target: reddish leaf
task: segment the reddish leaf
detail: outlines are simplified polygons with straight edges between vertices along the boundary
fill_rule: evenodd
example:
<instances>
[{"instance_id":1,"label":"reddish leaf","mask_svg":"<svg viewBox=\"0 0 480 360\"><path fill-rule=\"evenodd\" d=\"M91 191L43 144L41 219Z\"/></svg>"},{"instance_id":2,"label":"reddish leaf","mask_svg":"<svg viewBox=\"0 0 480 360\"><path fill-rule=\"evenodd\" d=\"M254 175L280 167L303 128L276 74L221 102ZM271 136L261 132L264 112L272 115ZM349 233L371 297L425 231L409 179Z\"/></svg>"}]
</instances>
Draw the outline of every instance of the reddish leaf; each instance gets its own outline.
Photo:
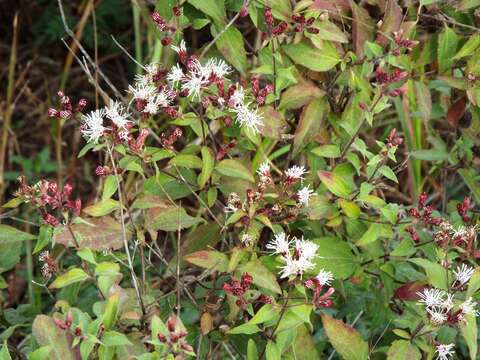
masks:
<instances>
[{"instance_id":1,"label":"reddish leaf","mask_svg":"<svg viewBox=\"0 0 480 360\"><path fill-rule=\"evenodd\" d=\"M73 224L71 227L79 244L80 248L88 248L99 251L106 250L115 250L121 248L123 245L123 236L121 224L119 223L111 217L100 217L102 218L88 219L88 221L91 225L82 223L78 224ZM63 229L53 237L53 242L68 246L75 246L75 245L68 227L63 227ZM127 233L127 237L130 238L131 234L128 230Z\"/></svg>"},{"instance_id":2,"label":"reddish leaf","mask_svg":"<svg viewBox=\"0 0 480 360\"><path fill-rule=\"evenodd\" d=\"M362 58L364 50L364 45L365 41L372 41L374 37L375 28L375 24L373 20L365 9L356 4L354 1L350 0L350 4L352 11L353 22L352 23L352 31L353 43L356 55Z\"/></svg>"},{"instance_id":3,"label":"reddish leaf","mask_svg":"<svg viewBox=\"0 0 480 360\"><path fill-rule=\"evenodd\" d=\"M335 1L327 0L315 0L313 4L309 7L312 9L333 12L333 13L343 11L347 11L351 8L350 7L348 0L339 0Z\"/></svg>"},{"instance_id":4,"label":"reddish leaf","mask_svg":"<svg viewBox=\"0 0 480 360\"><path fill-rule=\"evenodd\" d=\"M419 295L418 297L417 292L419 292L423 290L426 286L425 282L416 281L414 282L410 282L406 283L395 290L394 294L394 298L396 299L403 300L419 300Z\"/></svg>"},{"instance_id":5,"label":"reddish leaf","mask_svg":"<svg viewBox=\"0 0 480 360\"><path fill-rule=\"evenodd\" d=\"M452 104L449 108L447 114L447 119L449 123L452 127L457 127L460 119L462 118L465 113L466 109L466 103L465 98L462 97Z\"/></svg>"},{"instance_id":6,"label":"reddish leaf","mask_svg":"<svg viewBox=\"0 0 480 360\"><path fill-rule=\"evenodd\" d=\"M386 36L390 36L392 32L399 30L403 16L401 7L398 5L397 0L388 0L386 6L383 22L378 32L377 38L376 42L383 46L387 44L389 40Z\"/></svg>"}]
</instances>

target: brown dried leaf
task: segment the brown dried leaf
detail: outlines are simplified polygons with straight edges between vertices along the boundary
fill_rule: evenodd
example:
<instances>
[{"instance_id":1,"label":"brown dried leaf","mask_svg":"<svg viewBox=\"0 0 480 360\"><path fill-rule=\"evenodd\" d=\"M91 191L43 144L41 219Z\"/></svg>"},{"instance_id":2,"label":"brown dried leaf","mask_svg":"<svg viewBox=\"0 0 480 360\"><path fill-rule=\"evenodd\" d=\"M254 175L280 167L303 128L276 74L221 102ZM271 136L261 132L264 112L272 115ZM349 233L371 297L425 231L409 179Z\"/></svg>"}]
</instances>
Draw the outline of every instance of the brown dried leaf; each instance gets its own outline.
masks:
<instances>
[{"instance_id":1,"label":"brown dried leaf","mask_svg":"<svg viewBox=\"0 0 480 360\"><path fill-rule=\"evenodd\" d=\"M450 125L455 128L458 127L459 120L464 116L466 109L466 102L465 98L462 97L453 103L449 108L447 114L447 119Z\"/></svg>"},{"instance_id":2,"label":"brown dried leaf","mask_svg":"<svg viewBox=\"0 0 480 360\"><path fill-rule=\"evenodd\" d=\"M71 225L72 229L79 244L80 248L88 248L99 251L120 249L123 245L123 238L121 224L111 217L107 217L88 219L88 221L91 225L81 223ZM53 238L53 242L67 246L75 246L75 242L73 240L70 232L65 225ZM127 229L127 238L130 239L131 234Z\"/></svg>"},{"instance_id":3,"label":"brown dried leaf","mask_svg":"<svg viewBox=\"0 0 480 360\"><path fill-rule=\"evenodd\" d=\"M352 0L350 0L350 4L352 11L353 22L352 23L352 34L355 52L358 57L362 58L364 51L364 45L365 41L373 41L374 37L375 29L375 24L374 20L370 17L366 9L363 8L358 5Z\"/></svg>"},{"instance_id":4,"label":"brown dried leaf","mask_svg":"<svg viewBox=\"0 0 480 360\"><path fill-rule=\"evenodd\" d=\"M387 37L391 35L395 31L399 31L403 16L401 7L398 5L397 0L387 0L386 7L383 22L378 32L376 42L385 47L389 40Z\"/></svg>"}]
</instances>

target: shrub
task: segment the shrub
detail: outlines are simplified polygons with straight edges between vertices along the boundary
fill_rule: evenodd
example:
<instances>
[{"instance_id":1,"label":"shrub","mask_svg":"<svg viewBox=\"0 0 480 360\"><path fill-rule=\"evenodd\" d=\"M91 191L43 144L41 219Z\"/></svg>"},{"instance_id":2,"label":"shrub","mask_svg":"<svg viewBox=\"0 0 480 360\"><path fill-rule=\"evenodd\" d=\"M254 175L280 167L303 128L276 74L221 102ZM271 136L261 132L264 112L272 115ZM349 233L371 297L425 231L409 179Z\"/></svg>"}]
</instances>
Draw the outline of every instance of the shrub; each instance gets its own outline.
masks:
<instances>
[{"instance_id":1,"label":"shrub","mask_svg":"<svg viewBox=\"0 0 480 360\"><path fill-rule=\"evenodd\" d=\"M478 352L476 310L480 277L476 262L480 255L477 242L478 200L478 152L480 35L475 1L444 2L350 1L257 1L189 0L173 6L171 1L158 0L156 9L136 8L156 42L152 63L142 66L125 93L104 87L82 64L105 104L96 110L88 101L58 92L59 103L48 111L51 121L76 126L86 142L78 155L86 164L97 161L92 173L101 190L77 191L66 179L31 181L22 175L17 192L3 207L17 210L39 227L0 225L0 268L7 277L25 262L29 293L4 308L1 358L58 359L184 359L188 358L307 359L422 359L476 358ZM10 291L15 284L3 278L3 287Z\"/></svg>"}]
</instances>

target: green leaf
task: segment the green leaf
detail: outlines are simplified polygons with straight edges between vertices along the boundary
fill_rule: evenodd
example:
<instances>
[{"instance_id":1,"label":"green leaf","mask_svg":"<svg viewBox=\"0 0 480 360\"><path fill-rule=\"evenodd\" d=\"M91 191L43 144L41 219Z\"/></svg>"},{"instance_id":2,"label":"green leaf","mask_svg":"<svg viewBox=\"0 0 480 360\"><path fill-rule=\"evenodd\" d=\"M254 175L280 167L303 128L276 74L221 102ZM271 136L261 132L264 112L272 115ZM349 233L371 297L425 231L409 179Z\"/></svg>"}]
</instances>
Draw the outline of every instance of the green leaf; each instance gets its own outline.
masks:
<instances>
[{"instance_id":1,"label":"green leaf","mask_svg":"<svg viewBox=\"0 0 480 360\"><path fill-rule=\"evenodd\" d=\"M439 35L438 42L438 56L437 58L439 70L439 74L444 74L450 72L452 66L454 62L453 57L455 56L458 43L458 37L454 31L446 25L444 31Z\"/></svg>"},{"instance_id":2,"label":"green leaf","mask_svg":"<svg viewBox=\"0 0 480 360\"><path fill-rule=\"evenodd\" d=\"M414 81L414 89L417 108L418 112L420 113L423 120L427 122L430 121L432 109L432 102L430 90L427 85L420 81Z\"/></svg>"},{"instance_id":3,"label":"green leaf","mask_svg":"<svg viewBox=\"0 0 480 360\"><path fill-rule=\"evenodd\" d=\"M234 26L230 26L216 41L216 47L227 61L237 70L242 74L245 74L248 66L247 59L247 55L244 46L242 33ZM213 26L212 26L211 30L213 38L223 29Z\"/></svg>"},{"instance_id":4,"label":"green leaf","mask_svg":"<svg viewBox=\"0 0 480 360\"><path fill-rule=\"evenodd\" d=\"M387 360L421 360L421 354L418 348L414 344L409 341L405 340L395 340L392 344L388 350L387 355Z\"/></svg>"},{"instance_id":5,"label":"green leaf","mask_svg":"<svg viewBox=\"0 0 480 360\"><path fill-rule=\"evenodd\" d=\"M413 255L416 251L413 241L410 237L405 237L395 249L391 252L390 256L409 256Z\"/></svg>"},{"instance_id":6,"label":"green leaf","mask_svg":"<svg viewBox=\"0 0 480 360\"><path fill-rule=\"evenodd\" d=\"M446 271L440 264L431 261L426 259L417 258L407 260L421 267L425 270L427 278L430 284L431 285L439 289L446 290L448 289Z\"/></svg>"},{"instance_id":7,"label":"green leaf","mask_svg":"<svg viewBox=\"0 0 480 360\"><path fill-rule=\"evenodd\" d=\"M316 155L321 157L332 158L336 158L340 157L341 153L339 147L336 145L331 144L329 145L323 145L315 148L311 150L312 153Z\"/></svg>"},{"instance_id":8,"label":"green leaf","mask_svg":"<svg viewBox=\"0 0 480 360\"><path fill-rule=\"evenodd\" d=\"M299 84L292 86L288 88L282 93L280 102L279 106L279 110L283 110L296 109L301 107L315 99L324 96L325 92L318 87L312 82L303 82Z\"/></svg>"},{"instance_id":9,"label":"green leaf","mask_svg":"<svg viewBox=\"0 0 480 360\"><path fill-rule=\"evenodd\" d=\"M169 162L170 165L174 165L187 168L196 169L201 169L203 164L201 159L197 156L188 154L180 154L171 159Z\"/></svg>"},{"instance_id":10,"label":"green leaf","mask_svg":"<svg viewBox=\"0 0 480 360\"><path fill-rule=\"evenodd\" d=\"M75 360L75 357L67 339L67 333L59 328L55 323L52 318L45 315L37 315L32 325L32 333L39 345L44 346L51 345L51 350L49 354L49 360Z\"/></svg>"},{"instance_id":11,"label":"green leaf","mask_svg":"<svg viewBox=\"0 0 480 360\"><path fill-rule=\"evenodd\" d=\"M89 215L95 217L101 217L107 215L116 210L119 209L120 204L119 201L113 199L107 198L95 204L89 206L83 209L83 213L84 212Z\"/></svg>"},{"instance_id":12,"label":"green leaf","mask_svg":"<svg viewBox=\"0 0 480 360\"><path fill-rule=\"evenodd\" d=\"M225 9L224 0L188 0L188 2L196 8L212 18L216 23L220 25L224 25L226 16Z\"/></svg>"},{"instance_id":13,"label":"green leaf","mask_svg":"<svg viewBox=\"0 0 480 360\"><path fill-rule=\"evenodd\" d=\"M78 250L76 254L81 258L86 261L92 264L96 264L95 255L91 249L87 248L83 248L83 249Z\"/></svg>"},{"instance_id":14,"label":"green leaf","mask_svg":"<svg viewBox=\"0 0 480 360\"><path fill-rule=\"evenodd\" d=\"M248 322L250 324L255 324L255 325L267 322L274 318L276 315L277 317L277 312L273 307L271 304L264 304L257 312Z\"/></svg>"},{"instance_id":15,"label":"green leaf","mask_svg":"<svg viewBox=\"0 0 480 360\"><path fill-rule=\"evenodd\" d=\"M36 242L35 247L33 251L33 255L41 251L44 247L48 245L52 239L53 235L53 229L51 226L47 225L42 225L40 228L39 232L38 239Z\"/></svg>"},{"instance_id":16,"label":"green leaf","mask_svg":"<svg viewBox=\"0 0 480 360\"><path fill-rule=\"evenodd\" d=\"M207 147L202 147L201 151L202 157L202 170L197 179L197 183L198 183L200 189L204 189L203 188L206 184L210 178L214 168L215 162L215 160L212 151Z\"/></svg>"},{"instance_id":17,"label":"green leaf","mask_svg":"<svg viewBox=\"0 0 480 360\"><path fill-rule=\"evenodd\" d=\"M417 150L410 152L410 155L415 158L420 160L433 161L443 161L448 159L449 155L449 154L446 150L440 149L426 149L424 150Z\"/></svg>"},{"instance_id":18,"label":"green leaf","mask_svg":"<svg viewBox=\"0 0 480 360\"><path fill-rule=\"evenodd\" d=\"M382 165L378 170L380 173L388 179L393 181L398 184L398 180L396 175L391 168L385 165Z\"/></svg>"},{"instance_id":19,"label":"green leaf","mask_svg":"<svg viewBox=\"0 0 480 360\"><path fill-rule=\"evenodd\" d=\"M466 298L472 297L479 288L480 290L480 267L476 267L475 270L468 283L468 287L466 293Z\"/></svg>"},{"instance_id":20,"label":"green leaf","mask_svg":"<svg viewBox=\"0 0 480 360\"><path fill-rule=\"evenodd\" d=\"M237 178L246 180L251 182L255 181L253 176L250 170L238 160L234 159L226 159L219 162L215 168L216 171L225 176Z\"/></svg>"},{"instance_id":21,"label":"green leaf","mask_svg":"<svg viewBox=\"0 0 480 360\"><path fill-rule=\"evenodd\" d=\"M4 225L0 224L0 243L5 244L9 243L22 241L31 240L36 238L36 236L19 230L13 227L8 225Z\"/></svg>"},{"instance_id":22,"label":"green leaf","mask_svg":"<svg viewBox=\"0 0 480 360\"><path fill-rule=\"evenodd\" d=\"M328 108L327 102L325 98L317 98L305 106L300 116L300 119L295 131L293 151L293 156L297 155L318 132L322 128L323 120L327 114Z\"/></svg>"},{"instance_id":23,"label":"green leaf","mask_svg":"<svg viewBox=\"0 0 480 360\"><path fill-rule=\"evenodd\" d=\"M102 322L106 330L108 330L112 328L115 324L116 323L119 311L119 302L120 298L118 293L114 293L114 294L110 296L106 302L106 303L102 318Z\"/></svg>"},{"instance_id":24,"label":"green leaf","mask_svg":"<svg viewBox=\"0 0 480 360\"><path fill-rule=\"evenodd\" d=\"M131 343L127 336L119 332L113 331L106 331L103 336L101 340L104 345L108 347L113 346L115 346L130 345Z\"/></svg>"},{"instance_id":25,"label":"green leaf","mask_svg":"<svg viewBox=\"0 0 480 360\"><path fill-rule=\"evenodd\" d=\"M321 315L322 322L325 332L330 342L338 353L346 360L366 360L368 357L369 348L367 342L363 340L360 334L352 327L323 313Z\"/></svg>"},{"instance_id":26,"label":"green leaf","mask_svg":"<svg viewBox=\"0 0 480 360\"><path fill-rule=\"evenodd\" d=\"M72 284L84 281L89 278L88 274L80 268L74 268L57 277L53 283L49 286L49 288L54 289L62 288Z\"/></svg>"},{"instance_id":27,"label":"green leaf","mask_svg":"<svg viewBox=\"0 0 480 360\"><path fill-rule=\"evenodd\" d=\"M318 171L317 173L320 179L330 192L339 197L343 198L347 198L351 194L354 189L352 188L350 183L345 180L343 176L340 175L333 172L323 171Z\"/></svg>"},{"instance_id":28,"label":"green leaf","mask_svg":"<svg viewBox=\"0 0 480 360\"><path fill-rule=\"evenodd\" d=\"M469 350L469 354L471 359L477 359L478 347L477 335L478 331L477 328L477 324L475 315L469 314L466 317L466 323L462 323L461 328L460 326L460 331L467 344Z\"/></svg>"},{"instance_id":29,"label":"green leaf","mask_svg":"<svg viewBox=\"0 0 480 360\"><path fill-rule=\"evenodd\" d=\"M3 345L0 351L0 360L12 360L12 359L8 350L8 348L7 341L4 341Z\"/></svg>"},{"instance_id":30,"label":"green leaf","mask_svg":"<svg viewBox=\"0 0 480 360\"><path fill-rule=\"evenodd\" d=\"M307 40L296 44L289 44L282 47L285 52L294 62L314 71L323 72L332 69L335 65L339 63L341 59L335 47L330 42L326 41L323 42L323 48L319 49L313 46Z\"/></svg>"},{"instance_id":31,"label":"green leaf","mask_svg":"<svg viewBox=\"0 0 480 360\"><path fill-rule=\"evenodd\" d=\"M323 238L311 240L319 246L314 262L315 262L315 273L318 273L322 269L333 272L332 273L336 279L346 279L353 274L357 266L354 255L348 243L336 237L323 237Z\"/></svg>"},{"instance_id":32,"label":"green leaf","mask_svg":"<svg viewBox=\"0 0 480 360\"><path fill-rule=\"evenodd\" d=\"M20 198L13 198L3 205L1 206L4 208L15 208L25 202Z\"/></svg>"},{"instance_id":33,"label":"green leaf","mask_svg":"<svg viewBox=\"0 0 480 360\"><path fill-rule=\"evenodd\" d=\"M281 352L276 343L271 340L270 339L267 343L265 352L266 360L281 360Z\"/></svg>"},{"instance_id":34,"label":"green leaf","mask_svg":"<svg viewBox=\"0 0 480 360\"><path fill-rule=\"evenodd\" d=\"M171 205L164 204L161 206L149 209L148 209L145 216L146 228L151 231L156 231L160 230L165 231L175 231L191 227L204 221L200 218L193 217L187 214L184 208Z\"/></svg>"},{"instance_id":35,"label":"green leaf","mask_svg":"<svg viewBox=\"0 0 480 360\"><path fill-rule=\"evenodd\" d=\"M475 176L475 172L473 169L469 168L462 168L464 169L459 169L458 172L461 176L468 187L472 193L477 203L480 203L480 184L476 181Z\"/></svg>"},{"instance_id":36,"label":"green leaf","mask_svg":"<svg viewBox=\"0 0 480 360\"><path fill-rule=\"evenodd\" d=\"M203 268L213 270L217 270L223 272L227 271L228 265L229 264L228 257L224 254L220 252L211 250L213 251L201 250L203 251L198 251L183 257L184 260L190 263Z\"/></svg>"},{"instance_id":37,"label":"green leaf","mask_svg":"<svg viewBox=\"0 0 480 360\"><path fill-rule=\"evenodd\" d=\"M469 56L476 52L476 51L480 45L480 34L477 33L469 38L467 41L458 52L454 57L453 60L456 60L464 57ZM480 2L479 0L479 4L480 6Z\"/></svg>"},{"instance_id":38,"label":"green leaf","mask_svg":"<svg viewBox=\"0 0 480 360\"><path fill-rule=\"evenodd\" d=\"M361 209L359 208L357 204L352 201L350 201L343 199L339 199L338 202L343 211L347 217L354 219L358 219L361 213Z\"/></svg>"},{"instance_id":39,"label":"green leaf","mask_svg":"<svg viewBox=\"0 0 480 360\"><path fill-rule=\"evenodd\" d=\"M105 179L104 188L103 186L102 200L106 200L111 198L115 193L116 192L118 187L118 183L115 175L110 175Z\"/></svg>"},{"instance_id":40,"label":"green leaf","mask_svg":"<svg viewBox=\"0 0 480 360\"><path fill-rule=\"evenodd\" d=\"M231 335L238 334L245 334L247 335L257 333L261 331L259 327L257 325L253 324L246 323L235 327L226 333Z\"/></svg>"},{"instance_id":41,"label":"green leaf","mask_svg":"<svg viewBox=\"0 0 480 360\"><path fill-rule=\"evenodd\" d=\"M255 341L254 340L250 338L248 341L247 348L247 360L258 360L259 358L259 356Z\"/></svg>"},{"instance_id":42,"label":"green leaf","mask_svg":"<svg viewBox=\"0 0 480 360\"><path fill-rule=\"evenodd\" d=\"M392 236L392 230L391 225L387 224L376 223L372 223L368 229L356 243L357 246L365 246L374 242L381 237L388 237Z\"/></svg>"},{"instance_id":43,"label":"green leaf","mask_svg":"<svg viewBox=\"0 0 480 360\"><path fill-rule=\"evenodd\" d=\"M242 265L238 268L238 272L243 273L247 272L252 276L253 280L252 280L255 285L262 287L271 291L278 294L281 294L281 289L279 285L276 280L276 278L257 258L256 260L252 260Z\"/></svg>"}]
</instances>

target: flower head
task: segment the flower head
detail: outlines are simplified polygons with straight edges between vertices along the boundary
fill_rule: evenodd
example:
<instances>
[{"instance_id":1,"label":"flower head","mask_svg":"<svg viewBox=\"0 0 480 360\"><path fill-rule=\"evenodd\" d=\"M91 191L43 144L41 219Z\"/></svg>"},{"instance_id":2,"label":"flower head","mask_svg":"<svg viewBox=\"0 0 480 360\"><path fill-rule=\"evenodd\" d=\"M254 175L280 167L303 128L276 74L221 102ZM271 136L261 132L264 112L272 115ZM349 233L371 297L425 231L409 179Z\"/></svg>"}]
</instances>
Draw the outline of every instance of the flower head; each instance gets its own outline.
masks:
<instances>
[{"instance_id":1,"label":"flower head","mask_svg":"<svg viewBox=\"0 0 480 360\"><path fill-rule=\"evenodd\" d=\"M455 345L453 343L451 344L440 344L436 346L436 348L437 360L449 360L455 353L453 350Z\"/></svg>"},{"instance_id":2,"label":"flower head","mask_svg":"<svg viewBox=\"0 0 480 360\"><path fill-rule=\"evenodd\" d=\"M182 55L180 54L185 54L187 53L186 44L184 40L182 39L179 45L180 46L171 45L172 50L174 50L177 54Z\"/></svg>"},{"instance_id":3,"label":"flower head","mask_svg":"<svg viewBox=\"0 0 480 360\"><path fill-rule=\"evenodd\" d=\"M210 74L214 74L216 77L220 79L231 72L231 70L230 66L226 64L223 60L216 58L213 58L209 59L205 66L205 68Z\"/></svg>"},{"instance_id":4,"label":"flower head","mask_svg":"<svg viewBox=\"0 0 480 360\"><path fill-rule=\"evenodd\" d=\"M258 127L263 125L263 119L256 109L254 110L248 108L248 105L240 105L232 109L236 114L236 121L241 128L245 126L249 128L256 133L260 130Z\"/></svg>"},{"instance_id":5,"label":"flower head","mask_svg":"<svg viewBox=\"0 0 480 360\"><path fill-rule=\"evenodd\" d=\"M185 76L185 75L182 69L179 64L176 64L170 71L167 75L167 79L172 85L176 85L178 83L182 81Z\"/></svg>"},{"instance_id":6,"label":"flower head","mask_svg":"<svg viewBox=\"0 0 480 360\"><path fill-rule=\"evenodd\" d=\"M302 205L308 205L310 198L315 194L313 190L311 190L309 186L307 186L302 188L297 192L298 202Z\"/></svg>"},{"instance_id":7,"label":"flower head","mask_svg":"<svg viewBox=\"0 0 480 360\"><path fill-rule=\"evenodd\" d=\"M261 182L266 182L270 177L270 165L268 161L266 161L262 163L258 169L257 172L259 174Z\"/></svg>"},{"instance_id":8,"label":"flower head","mask_svg":"<svg viewBox=\"0 0 480 360\"><path fill-rule=\"evenodd\" d=\"M148 101L153 97L154 97L157 91L156 87L154 85L137 82L134 87L130 85L128 89L131 94L132 94L134 99L137 100L143 100Z\"/></svg>"},{"instance_id":9,"label":"flower head","mask_svg":"<svg viewBox=\"0 0 480 360\"><path fill-rule=\"evenodd\" d=\"M103 109L93 111L88 114L83 116L82 119L83 123L81 127L81 133L87 140L89 142L93 141L94 143L98 143L99 140L104 133L106 129L103 125L103 118L105 115L105 110Z\"/></svg>"},{"instance_id":10,"label":"flower head","mask_svg":"<svg viewBox=\"0 0 480 360\"><path fill-rule=\"evenodd\" d=\"M274 239L269 242L266 246L267 249L274 250L274 253L281 254L285 254L289 252L290 242L287 235L283 232L281 233L275 234Z\"/></svg>"},{"instance_id":11,"label":"flower head","mask_svg":"<svg viewBox=\"0 0 480 360\"><path fill-rule=\"evenodd\" d=\"M110 105L105 109L106 116L120 129L127 130L128 126L131 121L127 120L129 116L124 107L120 102L116 101L111 101Z\"/></svg>"},{"instance_id":12,"label":"flower head","mask_svg":"<svg viewBox=\"0 0 480 360\"><path fill-rule=\"evenodd\" d=\"M462 266L457 267L457 270L453 272L455 276L455 281L461 286L462 286L468 282L475 271L475 269L465 264L460 265Z\"/></svg>"},{"instance_id":13,"label":"flower head","mask_svg":"<svg viewBox=\"0 0 480 360\"><path fill-rule=\"evenodd\" d=\"M292 181L298 180L299 179L303 180L303 175L307 172L304 166L300 166L294 165L285 171L285 174L286 178Z\"/></svg>"},{"instance_id":14,"label":"flower head","mask_svg":"<svg viewBox=\"0 0 480 360\"><path fill-rule=\"evenodd\" d=\"M469 297L466 301L461 304L460 305L459 307L462 312L462 315L472 315L477 316L478 314L478 310L477 312L476 307L477 303L473 301L471 297Z\"/></svg>"},{"instance_id":15,"label":"flower head","mask_svg":"<svg viewBox=\"0 0 480 360\"><path fill-rule=\"evenodd\" d=\"M316 277L316 279L321 286L330 286L334 278L332 273L323 269L321 269L319 273Z\"/></svg>"},{"instance_id":16,"label":"flower head","mask_svg":"<svg viewBox=\"0 0 480 360\"><path fill-rule=\"evenodd\" d=\"M420 298L419 302L424 304L427 308L434 307L442 307L443 304L445 299L444 298L447 294L445 291L433 288L426 288L421 292L417 292L417 294Z\"/></svg>"}]
</instances>

